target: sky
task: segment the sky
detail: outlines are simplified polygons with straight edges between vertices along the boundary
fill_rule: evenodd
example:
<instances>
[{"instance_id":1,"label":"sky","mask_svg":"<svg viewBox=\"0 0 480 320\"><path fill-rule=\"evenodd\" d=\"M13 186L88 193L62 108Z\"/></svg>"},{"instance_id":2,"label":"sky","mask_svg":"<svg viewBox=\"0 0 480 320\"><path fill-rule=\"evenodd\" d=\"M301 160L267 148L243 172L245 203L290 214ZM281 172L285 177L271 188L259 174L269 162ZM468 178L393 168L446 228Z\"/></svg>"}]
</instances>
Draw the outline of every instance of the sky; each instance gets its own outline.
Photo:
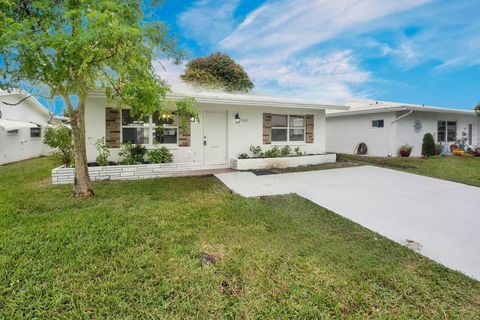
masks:
<instances>
[{"instance_id":1,"label":"sky","mask_svg":"<svg viewBox=\"0 0 480 320\"><path fill-rule=\"evenodd\" d=\"M165 0L164 4L154 14L154 18L164 21L179 41L180 47L188 51L188 60L220 51L228 54L244 67L255 85L254 93L308 99L315 99L325 103L340 103L353 98L363 98L465 109L472 109L480 100L480 0L335 0L197 0L189 1ZM180 85L179 75L184 71L184 65L174 65L160 57L154 64L158 74L174 87Z\"/></svg>"}]
</instances>

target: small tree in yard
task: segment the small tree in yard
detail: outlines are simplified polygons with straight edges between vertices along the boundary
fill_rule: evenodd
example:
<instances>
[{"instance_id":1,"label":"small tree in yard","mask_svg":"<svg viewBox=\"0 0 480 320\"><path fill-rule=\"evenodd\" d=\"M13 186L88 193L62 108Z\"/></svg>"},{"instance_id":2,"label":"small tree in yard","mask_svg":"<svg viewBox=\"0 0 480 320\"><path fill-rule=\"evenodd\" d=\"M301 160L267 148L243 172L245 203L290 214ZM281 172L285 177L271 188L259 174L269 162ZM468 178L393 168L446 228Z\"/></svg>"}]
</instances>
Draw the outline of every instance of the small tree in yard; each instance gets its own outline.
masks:
<instances>
[{"instance_id":1,"label":"small tree in yard","mask_svg":"<svg viewBox=\"0 0 480 320\"><path fill-rule=\"evenodd\" d=\"M432 134L428 133L427 132L424 136L422 146L422 155L426 157L433 156L435 155L436 145L433 137Z\"/></svg>"},{"instance_id":2,"label":"small tree in yard","mask_svg":"<svg viewBox=\"0 0 480 320\"><path fill-rule=\"evenodd\" d=\"M227 55L220 53L215 53L205 58L201 57L188 62L184 74L180 77L187 82L196 85L222 89L231 92L248 92L253 89L254 85L241 65L237 64L232 58Z\"/></svg>"},{"instance_id":3,"label":"small tree in yard","mask_svg":"<svg viewBox=\"0 0 480 320\"><path fill-rule=\"evenodd\" d=\"M73 164L74 158L74 148L69 130L65 125L57 124L46 128L44 135L43 142L54 150L53 156L56 162L60 162L67 167L69 167Z\"/></svg>"},{"instance_id":4,"label":"small tree in yard","mask_svg":"<svg viewBox=\"0 0 480 320\"><path fill-rule=\"evenodd\" d=\"M64 100L71 122L75 151L75 180L74 193L78 196L92 196L93 192L87 169L85 131L85 105L90 92L100 89L104 91L110 102L115 102L119 107L129 106L134 114L149 114L163 109L166 103L165 96L169 87L154 74L151 62L155 55L162 54L178 64L184 54L175 49L176 45L175 40L168 36L167 29L163 23L144 18L144 8L158 5L160 1L124 0L120 1L108 0L59 1L43 0L0 0L1 7L0 16L0 89L11 90L26 84L50 88L51 97L59 96ZM198 117L191 98L176 103L178 114Z\"/></svg>"}]
</instances>

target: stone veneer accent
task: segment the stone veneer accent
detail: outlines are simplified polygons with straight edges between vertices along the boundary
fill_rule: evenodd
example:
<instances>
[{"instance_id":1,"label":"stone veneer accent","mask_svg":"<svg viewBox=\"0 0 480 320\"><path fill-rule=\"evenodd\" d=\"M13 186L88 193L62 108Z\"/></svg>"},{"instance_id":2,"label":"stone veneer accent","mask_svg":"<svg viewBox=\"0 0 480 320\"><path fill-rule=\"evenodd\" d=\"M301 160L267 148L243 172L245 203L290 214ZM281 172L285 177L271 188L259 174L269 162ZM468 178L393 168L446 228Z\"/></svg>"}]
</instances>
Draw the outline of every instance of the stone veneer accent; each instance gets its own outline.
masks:
<instances>
[{"instance_id":1,"label":"stone veneer accent","mask_svg":"<svg viewBox=\"0 0 480 320\"><path fill-rule=\"evenodd\" d=\"M126 165L100 166L87 168L92 181L109 180L132 180L156 178L179 176L189 176L204 172L206 170L225 168L225 166L204 166L199 163L191 162L186 162L182 163L154 164ZM52 184L74 184L74 168L67 168L63 166L52 169Z\"/></svg>"},{"instance_id":2,"label":"stone veneer accent","mask_svg":"<svg viewBox=\"0 0 480 320\"><path fill-rule=\"evenodd\" d=\"M120 119L120 111L116 109L112 108L106 108L106 124L105 126L106 130L105 134L106 146L109 148L120 148L120 130L121 126Z\"/></svg>"},{"instance_id":3,"label":"stone veneer accent","mask_svg":"<svg viewBox=\"0 0 480 320\"><path fill-rule=\"evenodd\" d=\"M314 115L306 115L305 119L306 123L306 143L313 143L314 141Z\"/></svg>"},{"instance_id":4,"label":"stone veneer accent","mask_svg":"<svg viewBox=\"0 0 480 320\"><path fill-rule=\"evenodd\" d=\"M263 113L263 144L271 144L271 136L272 118L272 114L268 113Z\"/></svg>"},{"instance_id":5,"label":"stone veneer accent","mask_svg":"<svg viewBox=\"0 0 480 320\"><path fill-rule=\"evenodd\" d=\"M191 123L189 118L187 118L186 125L186 127L184 128L179 127L179 132L178 143L179 147L189 147L191 144Z\"/></svg>"}]
</instances>

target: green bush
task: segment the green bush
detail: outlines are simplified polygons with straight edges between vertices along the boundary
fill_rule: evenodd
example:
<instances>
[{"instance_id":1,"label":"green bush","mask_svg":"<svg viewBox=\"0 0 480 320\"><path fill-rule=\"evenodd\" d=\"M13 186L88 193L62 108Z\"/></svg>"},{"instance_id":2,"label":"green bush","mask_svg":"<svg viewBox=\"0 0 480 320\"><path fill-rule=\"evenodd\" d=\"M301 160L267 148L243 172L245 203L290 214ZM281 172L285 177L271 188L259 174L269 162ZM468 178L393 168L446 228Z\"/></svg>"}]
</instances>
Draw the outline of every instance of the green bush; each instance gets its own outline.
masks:
<instances>
[{"instance_id":1,"label":"green bush","mask_svg":"<svg viewBox=\"0 0 480 320\"><path fill-rule=\"evenodd\" d=\"M297 146L294 150L296 156L301 156L302 154L300 147Z\"/></svg>"},{"instance_id":2,"label":"green bush","mask_svg":"<svg viewBox=\"0 0 480 320\"><path fill-rule=\"evenodd\" d=\"M251 151L254 157L260 158L264 157L264 153L261 148L260 146L255 146L251 145L250 147L250 151Z\"/></svg>"},{"instance_id":3,"label":"green bush","mask_svg":"<svg viewBox=\"0 0 480 320\"><path fill-rule=\"evenodd\" d=\"M286 145L281 149L281 155L282 157L286 157L290 156L292 150L290 146Z\"/></svg>"},{"instance_id":4,"label":"green bush","mask_svg":"<svg viewBox=\"0 0 480 320\"><path fill-rule=\"evenodd\" d=\"M435 154L436 145L433 137L432 134L428 133L426 133L423 138L422 149L422 155L426 157L432 156L436 155Z\"/></svg>"},{"instance_id":5,"label":"green bush","mask_svg":"<svg viewBox=\"0 0 480 320\"><path fill-rule=\"evenodd\" d=\"M264 152L264 156L267 158L273 158L280 157L281 155L281 151L279 147L277 146L275 146L269 150Z\"/></svg>"},{"instance_id":6,"label":"green bush","mask_svg":"<svg viewBox=\"0 0 480 320\"><path fill-rule=\"evenodd\" d=\"M101 166L105 166L109 164L110 151L106 145L104 137L102 137L95 142L95 146L99 154L96 158L96 161L97 165Z\"/></svg>"},{"instance_id":7,"label":"green bush","mask_svg":"<svg viewBox=\"0 0 480 320\"><path fill-rule=\"evenodd\" d=\"M72 166L74 162L74 147L70 133L70 129L64 125L59 124L46 128L44 136L43 141L46 145L54 149L53 156L54 161L62 164L68 167Z\"/></svg>"},{"instance_id":8,"label":"green bush","mask_svg":"<svg viewBox=\"0 0 480 320\"><path fill-rule=\"evenodd\" d=\"M120 164L126 165L139 164L143 163L144 161L144 157L147 151L145 147L139 144L132 144L131 142L127 142L127 143L122 144L122 149L119 153L120 157L121 157Z\"/></svg>"},{"instance_id":9,"label":"green bush","mask_svg":"<svg viewBox=\"0 0 480 320\"><path fill-rule=\"evenodd\" d=\"M169 163L173 162L173 155L166 147L162 147L159 149L153 149L148 151L147 154L148 161L151 163Z\"/></svg>"}]
</instances>

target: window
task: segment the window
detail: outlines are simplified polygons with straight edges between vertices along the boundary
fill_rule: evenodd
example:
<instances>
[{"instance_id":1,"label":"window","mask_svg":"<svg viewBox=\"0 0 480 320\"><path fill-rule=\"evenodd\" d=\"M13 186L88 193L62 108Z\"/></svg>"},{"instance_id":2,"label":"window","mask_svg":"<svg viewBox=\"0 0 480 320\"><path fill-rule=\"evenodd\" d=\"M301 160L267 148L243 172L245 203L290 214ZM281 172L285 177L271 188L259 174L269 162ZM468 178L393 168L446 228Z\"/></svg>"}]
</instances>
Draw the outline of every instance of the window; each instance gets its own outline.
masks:
<instances>
[{"instance_id":1,"label":"window","mask_svg":"<svg viewBox=\"0 0 480 320\"><path fill-rule=\"evenodd\" d=\"M122 109L122 143L130 142L136 144L151 144L155 143L164 144L177 144L178 130L178 118L176 113L162 113L156 112L151 116L132 116L129 109Z\"/></svg>"},{"instance_id":2,"label":"window","mask_svg":"<svg viewBox=\"0 0 480 320\"><path fill-rule=\"evenodd\" d=\"M474 125L470 124L468 126L468 144L471 145L473 144L473 126Z\"/></svg>"},{"instance_id":3,"label":"window","mask_svg":"<svg viewBox=\"0 0 480 320\"><path fill-rule=\"evenodd\" d=\"M437 130L437 141L440 142L454 142L456 141L457 133L457 123L454 121L438 121Z\"/></svg>"},{"instance_id":4,"label":"window","mask_svg":"<svg viewBox=\"0 0 480 320\"><path fill-rule=\"evenodd\" d=\"M122 109L122 143L130 142L136 144L149 144L150 124L150 120L148 116L132 116L129 109Z\"/></svg>"},{"instance_id":5,"label":"window","mask_svg":"<svg viewBox=\"0 0 480 320\"><path fill-rule=\"evenodd\" d=\"M272 142L289 142L287 141L301 142L305 141L305 116L289 115L272 115L272 127L271 138Z\"/></svg>"},{"instance_id":6,"label":"window","mask_svg":"<svg viewBox=\"0 0 480 320\"><path fill-rule=\"evenodd\" d=\"M153 131L154 141L161 144L177 144L177 115L170 113L165 113L161 114L157 112L152 115L152 120L154 127Z\"/></svg>"},{"instance_id":7,"label":"window","mask_svg":"<svg viewBox=\"0 0 480 320\"><path fill-rule=\"evenodd\" d=\"M376 120L372 120L372 128L384 128L384 121L383 119L380 119Z\"/></svg>"},{"instance_id":8,"label":"window","mask_svg":"<svg viewBox=\"0 0 480 320\"><path fill-rule=\"evenodd\" d=\"M14 129L16 130L9 130L7 131L7 135L11 136L18 135L19 132L18 129Z\"/></svg>"},{"instance_id":9,"label":"window","mask_svg":"<svg viewBox=\"0 0 480 320\"><path fill-rule=\"evenodd\" d=\"M37 127L35 128L30 128L30 137L33 138L40 138L41 136L41 127Z\"/></svg>"}]
</instances>

